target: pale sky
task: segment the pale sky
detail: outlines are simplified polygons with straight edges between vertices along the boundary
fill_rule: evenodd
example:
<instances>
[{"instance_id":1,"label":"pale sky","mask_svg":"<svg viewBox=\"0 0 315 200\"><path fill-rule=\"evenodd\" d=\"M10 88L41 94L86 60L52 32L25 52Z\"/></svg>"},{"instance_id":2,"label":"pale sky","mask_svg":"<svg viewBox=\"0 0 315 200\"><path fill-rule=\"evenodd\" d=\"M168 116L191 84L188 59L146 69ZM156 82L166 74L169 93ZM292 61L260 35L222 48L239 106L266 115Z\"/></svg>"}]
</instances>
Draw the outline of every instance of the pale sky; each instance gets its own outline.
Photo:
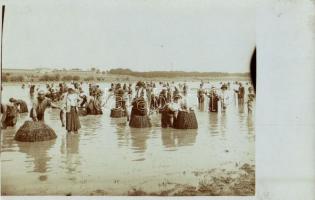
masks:
<instances>
[{"instance_id":1,"label":"pale sky","mask_svg":"<svg viewBox=\"0 0 315 200\"><path fill-rule=\"evenodd\" d=\"M163 70L203 71L242 72L248 72L251 55L255 45L255 1L249 0L231 0L227 1L217 0L99 0L92 1L82 0L71 1L50 0L5 0L6 10L4 29L4 37L3 68L32 68L36 67L83 68L97 67L103 70L120 67L140 71Z\"/></svg>"}]
</instances>

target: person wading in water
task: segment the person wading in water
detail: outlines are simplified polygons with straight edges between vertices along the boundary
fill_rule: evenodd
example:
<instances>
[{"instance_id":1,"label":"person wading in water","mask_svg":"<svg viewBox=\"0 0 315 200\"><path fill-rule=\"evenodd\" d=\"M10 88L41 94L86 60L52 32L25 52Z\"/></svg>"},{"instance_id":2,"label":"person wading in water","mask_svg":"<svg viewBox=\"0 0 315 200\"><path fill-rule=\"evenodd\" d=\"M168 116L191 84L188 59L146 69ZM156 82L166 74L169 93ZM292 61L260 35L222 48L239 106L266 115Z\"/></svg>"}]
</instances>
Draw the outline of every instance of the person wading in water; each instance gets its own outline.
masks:
<instances>
[{"instance_id":1,"label":"person wading in water","mask_svg":"<svg viewBox=\"0 0 315 200\"><path fill-rule=\"evenodd\" d=\"M209 111L212 112L218 112L218 105L219 97L216 91L215 87L212 86L212 87L208 96L209 98Z\"/></svg>"},{"instance_id":2,"label":"person wading in water","mask_svg":"<svg viewBox=\"0 0 315 200\"><path fill-rule=\"evenodd\" d=\"M248 99L247 103L248 109L248 114L251 114L253 112L253 108L255 99L255 95L253 87L250 86L248 89Z\"/></svg>"},{"instance_id":3,"label":"person wading in water","mask_svg":"<svg viewBox=\"0 0 315 200\"><path fill-rule=\"evenodd\" d=\"M6 129L9 126L15 126L15 125L17 122L17 115L18 113L16 105L13 103L11 102L7 104L1 104L1 110L3 114L2 116L1 123L1 127L2 129Z\"/></svg>"},{"instance_id":4,"label":"person wading in water","mask_svg":"<svg viewBox=\"0 0 315 200\"><path fill-rule=\"evenodd\" d=\"M18 112L21 113L28 113L28 108L26 102L22 100L18 99L10 98L9 101L16 105L17 109L18 107Z\"/></svg>"},{"instance_id":5,"label":"person wading in water","mask_svg":"<svg viewBox=\"0 0 315 200\"><path fill-rule=\"evenodd\" d=\"M79 97L78 95L73 88L69 88L68 91L68 93L66 97L65 109L66 111L66 129L68 132L69 134L72 130L74 133L78 133L77 132L81 127L79 119L78 108Z\"/></svg>"},{"instance_id":6,"label":"person wading in water","mask_svg":"<svg viewBox=\"0 0 315 200\"><path fill-rule=\"evenodd\" d=\"M59 108L57 104L52 103L52 100L46 97L45 98L45 93L43 90L39 90L37 98L34 101L32 109L31 108L30 116L33 120L34 121L44 121L44 115L46 108L52 106L50 107Z\"/></svg>"},{"instance_id":7,"label":"person wading in water","mask_svg":"<svg viewBox=\"0 0 315 200\"><path fill-rule=\"evenodd\" d=\"M118 109L122 109L124 113L124 114L127 118L127 121L129 121L129 117L127 109L127 98L125 90L121 88L121 86L119 82L116 86L115 95L115 108Z\"/></svg>"},{"instance_id":8,"label":"person wading in water","mask_svg":"<svg viewBox=\"0 0 315 200\"><path fill-rule=\"evenodd\" d=\"M205 90L203 88L203 82L202 84L201 82L200 87L197 92L198 104L198 108L202 111L204 108L205 92Z\"/></svg>"},{"instance_id":9,"label":"person wading in water","mask_svg":"<svg viewBox=\"0 0 315 200\"><path fill-rule=\"evenodd\" d=\"M245 89L240 81L239 86L239 88L237 92L238 94L238 105L241 110L243 110L244 106L244 105Z\"/></svg>"}]
</instances>

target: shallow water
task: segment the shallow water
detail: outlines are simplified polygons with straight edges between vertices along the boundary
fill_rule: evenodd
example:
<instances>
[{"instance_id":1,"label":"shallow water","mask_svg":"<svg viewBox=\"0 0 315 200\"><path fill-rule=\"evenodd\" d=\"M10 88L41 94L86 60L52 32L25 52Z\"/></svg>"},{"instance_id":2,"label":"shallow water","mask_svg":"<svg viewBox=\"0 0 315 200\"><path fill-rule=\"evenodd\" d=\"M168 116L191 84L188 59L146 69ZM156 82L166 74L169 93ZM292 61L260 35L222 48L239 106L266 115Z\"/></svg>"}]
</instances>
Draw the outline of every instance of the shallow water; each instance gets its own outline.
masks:
<instances>
[{"instance_id":1,"label":"shallow water","mask_svg":"<svg viewBox=\"0 0 315 200\"><path fill-rule=\"evenodd\" d=\"M45 115L45 122L56 131L57 139L50 141L31 143L19 142L14 140L14 134L24 121L29 119L28 114L21 114L15 127L11 127L1 131L1 182L2 195L126 195L131 188L141 189L149 192L160 191L168 187L166 183L175 183L197 185L199 180L193 172L203 170L215 169L238 170L238 166L244 163L255 164L255 136L254 117L245 111L241 112L234 103L230 104L226 113L207 113L207 100L203 111L198 110L196 92L199 83L189 83L190 90L188 96L189 106L194 107L199 126L198 130L176 130L169 128L163 130L160 126L160 114L151 115L152 127L143 129L130 128L125 118L113 119L109 117L110 103L105 107L103 116L80 116L81 127L79 134L67 134L59 119L59 110L48 108ZM4 85L3 98L4 102L14 95L17 98L26 99L29 105L28 86L24 89L16 85ZM101 88L108 87L108 84L102 84Z\"/></svg>"}]
</instances>

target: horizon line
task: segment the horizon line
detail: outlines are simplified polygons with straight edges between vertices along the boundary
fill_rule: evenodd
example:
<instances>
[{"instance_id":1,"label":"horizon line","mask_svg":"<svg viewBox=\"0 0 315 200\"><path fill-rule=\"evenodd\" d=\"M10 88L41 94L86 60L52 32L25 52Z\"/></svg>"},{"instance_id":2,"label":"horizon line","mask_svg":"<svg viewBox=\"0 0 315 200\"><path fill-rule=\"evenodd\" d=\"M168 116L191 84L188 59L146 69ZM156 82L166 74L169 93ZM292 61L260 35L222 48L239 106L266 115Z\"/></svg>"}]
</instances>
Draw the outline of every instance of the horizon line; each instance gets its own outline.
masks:
<instances>
[{"instance_id":1,"label":"horizon line","mask_svg":"<svg viewBox=\"0 0 315 200\"><path fill-rule=\"evenodd\" d=\"M227 71L194 71L176 70L159 70L143 71L139 71L124 67L117 67L104 69L92 66L88 68L86 68L74 67L70 68L44 67L35 67L30 69L28 68L12 68L2 67L2 70L36 70L43 69L58 70L62 70L66 69L66 71L76 70L85 71L92 71L92 68L94 68L97 70L104 71L108 71L112 69L119 69L130 70L133 72L188 72L186 73L193 72L199 72L218 73L250 73L250 71L240 72L235 71L231 72Z\"/></svg>"}]
</instances>

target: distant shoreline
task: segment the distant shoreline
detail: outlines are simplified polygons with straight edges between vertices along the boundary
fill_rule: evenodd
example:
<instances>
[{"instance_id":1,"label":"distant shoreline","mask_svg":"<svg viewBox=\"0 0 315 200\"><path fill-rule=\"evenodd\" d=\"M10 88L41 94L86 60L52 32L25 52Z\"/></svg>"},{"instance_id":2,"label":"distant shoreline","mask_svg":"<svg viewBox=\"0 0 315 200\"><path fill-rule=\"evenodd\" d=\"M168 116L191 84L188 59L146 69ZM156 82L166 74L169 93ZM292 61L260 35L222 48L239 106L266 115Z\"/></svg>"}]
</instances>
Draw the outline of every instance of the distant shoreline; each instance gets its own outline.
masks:
<instances>
[{"instance_id":1,"label":"distant shoreline","mask_svg":"<svg viewBox=\"0 0 315 200\"><path fill-rule=\"evenodd\" d=\"M66 82L70 81L97 82L133 82L138 80L151 81L200 81L202 80L206 82L216 80L250 80L250 73L237 73L215 72L195 72L173 71L163 71L141 72L132 71L129 69L125 69L120 68L116 69L112 69L108 71L101 71L97 69L93 69L89 71L75 70L60 70L36 69L32 70L14 69L2 69L2 83L15 82L13 83L34 82L38 83L43 82Z\"/></svg>"}]
</instances>

